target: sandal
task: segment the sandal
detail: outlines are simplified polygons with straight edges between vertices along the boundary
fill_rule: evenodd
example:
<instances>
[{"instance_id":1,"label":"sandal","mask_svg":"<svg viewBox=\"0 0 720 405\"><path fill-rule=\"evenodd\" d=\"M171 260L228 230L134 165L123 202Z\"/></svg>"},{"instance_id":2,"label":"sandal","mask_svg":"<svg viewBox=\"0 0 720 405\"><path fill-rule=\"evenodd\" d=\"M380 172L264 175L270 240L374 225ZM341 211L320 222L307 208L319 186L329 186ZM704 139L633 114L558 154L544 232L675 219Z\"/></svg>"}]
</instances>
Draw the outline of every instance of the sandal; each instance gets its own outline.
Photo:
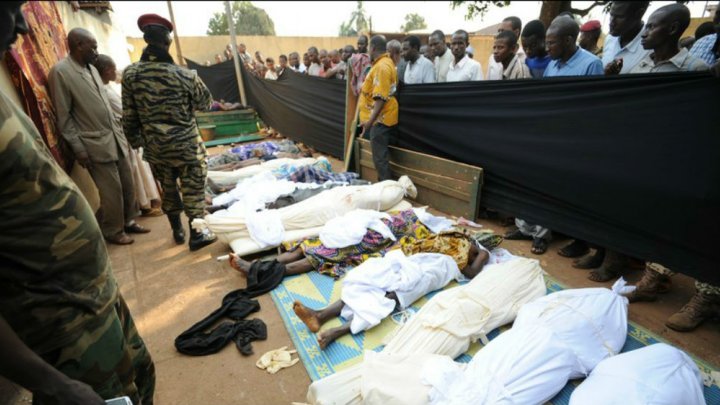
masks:
<instances>
[{"instance_id":1,"label":"sandal","mask_svg":"<svg viewBox=\"0 0 720 405\"><path fill-rule=\"evenodd\" d=\"M558 251L558 255L569 258L577 258L586 255L590 251L589 247L586 242L581 240L576 239L559 250Z\"/></svg>"},{"instance_id":2,"label":"sandal","mask_svg":"<svg viewBox=\"0 0 720 405\"><path fill-rule=\"evenodd\" d=\"M505 234L504 239L511 240L533 240L533 238L534 237L523 234L519 229L515 229L515 230L509 232Z\"/></svg>"},{"instance_id":3,"label":"sandal","mask_svg":"<svg viewBox=\"0 0 720 405\"><path fill-rule=\"evenodd\" d=\"M546 239L538 238L534 238L533 241L531 251L534 254L539 255L543 254L547 251L549 243Z\"/></svg>"}]
</instances>

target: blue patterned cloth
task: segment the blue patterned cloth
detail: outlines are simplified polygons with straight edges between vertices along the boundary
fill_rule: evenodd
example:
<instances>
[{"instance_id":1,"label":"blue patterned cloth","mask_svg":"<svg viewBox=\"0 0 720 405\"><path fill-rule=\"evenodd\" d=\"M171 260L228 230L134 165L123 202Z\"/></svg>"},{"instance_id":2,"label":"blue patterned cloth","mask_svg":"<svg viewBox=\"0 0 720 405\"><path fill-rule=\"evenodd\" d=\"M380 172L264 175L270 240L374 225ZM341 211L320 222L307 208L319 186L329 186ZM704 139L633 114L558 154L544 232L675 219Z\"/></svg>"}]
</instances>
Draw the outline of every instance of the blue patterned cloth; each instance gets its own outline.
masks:
<instances>
[{"instance_id":1,"label":"blue patterned cloth","mask_svg":"<svg viewBox=\"0 0 720 405\"><path fill-rule=\"evenodd\" d=\"M302 166L295 172L290 175L287 180L299 183L314 183L321 184L329 181L350 183L354 180L358 179L359 175L357 173L349 172L335 173L312 166Z\"/></svg>"},{"instance_id":2,"label":"blue patterned cloth","mask_svg":"<svg viewBox=\"0 0 720 405\"><path fill-rule=\"evenodd\" d=\"M313 167L317 169L329 172L332 172L332 168L328 160L324 158L319 158L314 164L305 166L298 166L294 164L284 164L276 169L272 171L273 175L279 179L289 179L292 174L305 167Z\"/></svg>"}]
</instances>

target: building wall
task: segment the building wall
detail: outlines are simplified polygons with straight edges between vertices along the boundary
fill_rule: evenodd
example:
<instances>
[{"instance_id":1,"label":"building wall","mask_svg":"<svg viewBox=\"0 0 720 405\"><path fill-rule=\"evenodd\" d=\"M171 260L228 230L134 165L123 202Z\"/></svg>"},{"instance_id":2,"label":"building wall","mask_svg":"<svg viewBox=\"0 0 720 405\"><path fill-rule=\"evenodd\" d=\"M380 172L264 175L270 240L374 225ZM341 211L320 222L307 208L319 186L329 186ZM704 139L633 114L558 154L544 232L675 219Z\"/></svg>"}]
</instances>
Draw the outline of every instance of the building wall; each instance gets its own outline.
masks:
<instances>
[{"instance_id":1,"label":"building wall","mask_svg":"<svg viewBox=\"0 0 720 405\"><path fill-rule=\"evenodd\" d=\"M287 55L295 50L302 56L310 46L315 46L319 49L339 49L347 45L356 45L357 40L353 37L288 37L266 36L237 36L237 42L246 44L248 53L254 56L255 51L260 51L263 57L273 57L277 64L279 55L283 54ZM230 42L230 36L206 36L202 37L179 37L181 51L184 57L201 64L207 61L214 63L216 54L222 54L226 47ZM130 53L130 58L133 62L138 61L146 44L142 38L128 37L127 42L133 49ZM170 48L170 54L177 61L176 48L174 42Z\"/></svg>"}]
</instances>

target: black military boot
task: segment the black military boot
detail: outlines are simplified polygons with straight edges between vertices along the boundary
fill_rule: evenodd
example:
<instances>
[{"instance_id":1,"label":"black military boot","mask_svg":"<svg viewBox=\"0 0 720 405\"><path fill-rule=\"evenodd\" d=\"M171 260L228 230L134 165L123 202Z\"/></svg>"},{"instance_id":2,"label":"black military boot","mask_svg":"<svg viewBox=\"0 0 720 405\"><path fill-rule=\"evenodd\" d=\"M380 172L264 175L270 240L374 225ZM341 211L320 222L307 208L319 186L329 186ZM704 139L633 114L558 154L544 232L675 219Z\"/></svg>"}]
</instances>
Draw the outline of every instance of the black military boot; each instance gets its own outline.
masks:
<instances>
[{"instance_id":1,"label":"black military boot","mask_svg":"<svg viewBox=\"0 0 720 405\"><path fill-rule=\"evenodd\" d=\"M217 240L217 237L207 230L207 233L201 232L196 231L192 226L192 219L189 220L190 227L189 250L191 251L195 251L213 243Z\"/></svg>"},{"instance_id":2,"label":"black military boot","mask_svg":"<svg viewBox=\"0 0 720 405\"><path fill-rule=\"evenodd\" d=\"M168 214L168 219L171 225L173 233L173 237L177 245L178 244L183 244L185 241L185 235L183 227L181 221L180 214Z\"/></svg>"}]
</instances>

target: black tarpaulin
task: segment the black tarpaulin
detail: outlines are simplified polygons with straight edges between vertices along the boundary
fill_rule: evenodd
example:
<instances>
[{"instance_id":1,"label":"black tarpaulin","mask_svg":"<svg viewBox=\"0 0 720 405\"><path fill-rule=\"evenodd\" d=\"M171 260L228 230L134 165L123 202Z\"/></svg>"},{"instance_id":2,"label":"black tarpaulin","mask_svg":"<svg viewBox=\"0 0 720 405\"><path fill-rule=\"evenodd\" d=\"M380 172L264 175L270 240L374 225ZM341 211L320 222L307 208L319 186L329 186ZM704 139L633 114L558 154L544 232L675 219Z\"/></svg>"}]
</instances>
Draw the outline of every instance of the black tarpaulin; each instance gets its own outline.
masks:
<instances>
[{"instance_id":1,"label":"black tarpaulin","mask_svg":"<svg viewBox=\"0 0 720 405\"><path fill-rule=\"evenodd\" d=\"M485 175L482 196L483 205L503 211L567 234L643 259L660 262L677 271L720 285L720 93L720 81L707 74L682 73L592 78L561 78L550 80L521 80L509 82L451 83L403 87L398 97L400 107L399 146L483 167Z\"/></svg>"},{"instance_id":2,"label":"black tarpaulin","mask_svg":"<svg viewBox=\"0 0 720 405\"><path fill-rule=\"evenodd\" d=\"M345 81L325 79L298 74L288 69L275 81L261 79L249 73L242 67L242 72L248 106L254 107L264 122L285 136L333 156L342 158L344 146L345 91ZM207 67L188 60L188 67L196 70L215 98L231 102L240 102L239 94L233 61L228 61Z\"/></svg>"},{"instance_id":3,"label":"black tarpaulin","mask_svg":"<svg viewBox=\"0 0 720 405\"><path fill-rule=\"evenodd\" d=\"M607 76L529 80L469 82L406 86L399 88L399 146L483 167L485 175L481 201L484 206L500 210L553 229L642 259L656 261L698 279L720 285L720 143L720 80L702 73ZM275 83L244 75L250 101L269 124L291 137L341 157L344 89L342 82L287 74ZM222 86L237 88L234 73L221 81ZM313 127L315 131L303 130L294 138L293 128Z\"/></svg>"}]
</instances>

